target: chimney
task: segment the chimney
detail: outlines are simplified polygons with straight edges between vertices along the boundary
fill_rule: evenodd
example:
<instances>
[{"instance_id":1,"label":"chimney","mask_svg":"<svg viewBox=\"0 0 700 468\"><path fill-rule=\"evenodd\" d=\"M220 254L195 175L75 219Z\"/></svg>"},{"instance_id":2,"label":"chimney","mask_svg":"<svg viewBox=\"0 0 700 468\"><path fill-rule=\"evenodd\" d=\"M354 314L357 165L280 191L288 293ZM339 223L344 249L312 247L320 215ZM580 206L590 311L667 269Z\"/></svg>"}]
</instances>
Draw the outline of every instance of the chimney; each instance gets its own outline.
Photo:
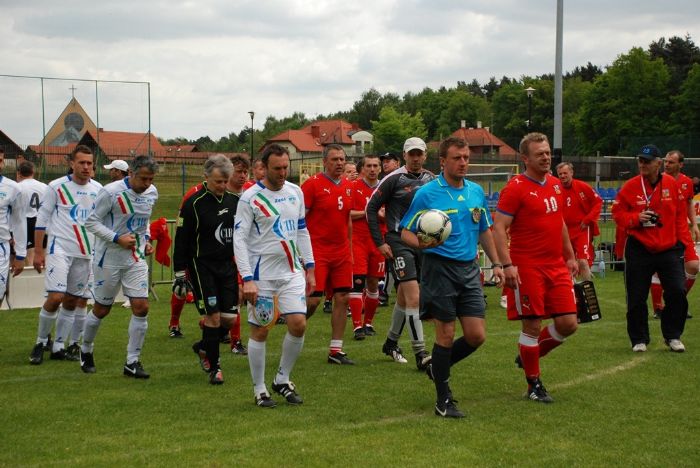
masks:
<instances>
[{"instance_id":1,"label":"chimney","mask_svg":"<svg viewBox=\"0 0 700 468\"><path fill-rule=\"evenodd\" d=\"M477 129L481 129L482 127L482 123L481 121L477 121Z\"/></svg>"},{"instance_id":2,"label":"chimney","mask_svg":"<svg viewBox=\"0 0 700 468\"><path fill-rule=\"evenodd\" d=\"M320 138L320 126L318 125L312 125L311 128L311 133L313 138Z\"/></svg>"},{"instance_id":3,"label":"chimney","mask_svg":"<svg viewBox=\"0 0 700 468\"><path fill-rule=\"evenodd\" d=\"M459 128L466 128L466 120L461 120L461 127Z\"/></svg>"},{"instance_id":4,"label":"chimney","mask_svg":"<svg viewBox=\"0 0 700 468\"><path fill-rule=\"evenodd\" d=\"M486 126L488 127L484 127L487 132L490 133L490 127Z\"/></svg>"}]
</instances>

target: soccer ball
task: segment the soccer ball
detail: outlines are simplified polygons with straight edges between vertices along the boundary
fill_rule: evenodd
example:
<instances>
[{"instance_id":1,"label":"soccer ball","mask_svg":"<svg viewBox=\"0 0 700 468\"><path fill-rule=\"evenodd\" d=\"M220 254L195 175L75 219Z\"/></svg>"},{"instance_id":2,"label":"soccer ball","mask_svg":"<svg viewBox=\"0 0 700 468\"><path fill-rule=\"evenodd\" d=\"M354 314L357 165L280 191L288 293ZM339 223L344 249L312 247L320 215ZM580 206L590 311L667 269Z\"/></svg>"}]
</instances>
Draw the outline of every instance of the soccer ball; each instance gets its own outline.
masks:
<instances>
[{"instance_id":1,"label":"soccer ball","mask_svg":"<svg viewBox=\"0 0 700 468\"><path fill-rule=\"evenodd\" d=\"M418 219L417 224L417 236L425 242L429 242L431 239L435 239L440 243L444 242L450 235L452 228L451 220L447 214L440 210L436 209L430 209L422 214Z\"/></svg>"}]
</instances>

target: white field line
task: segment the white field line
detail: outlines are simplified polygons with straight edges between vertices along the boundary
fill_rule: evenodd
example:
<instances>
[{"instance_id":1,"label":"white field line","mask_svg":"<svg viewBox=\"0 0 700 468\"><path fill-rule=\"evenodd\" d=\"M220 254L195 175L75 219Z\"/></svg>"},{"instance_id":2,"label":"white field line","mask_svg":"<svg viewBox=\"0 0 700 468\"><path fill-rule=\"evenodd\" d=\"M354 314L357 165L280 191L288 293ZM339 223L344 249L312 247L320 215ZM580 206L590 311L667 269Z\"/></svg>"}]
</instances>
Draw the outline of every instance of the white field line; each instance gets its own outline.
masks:
<instances>
[{"instance_id":1,"label":"white field line","mask_svg":"<svg viewBox=\"0 0 700 468\"><path fill-rule=\"evenodd\" d=\"M560 389L569 388L591 381L614 375L631 369L645 362L650 358L646 355L645 355L632 358L628 361L618 365L592 373L583 375L568 382L564 382L559 384L551 385L552 389Z\"/></svg>"}]
</instances>

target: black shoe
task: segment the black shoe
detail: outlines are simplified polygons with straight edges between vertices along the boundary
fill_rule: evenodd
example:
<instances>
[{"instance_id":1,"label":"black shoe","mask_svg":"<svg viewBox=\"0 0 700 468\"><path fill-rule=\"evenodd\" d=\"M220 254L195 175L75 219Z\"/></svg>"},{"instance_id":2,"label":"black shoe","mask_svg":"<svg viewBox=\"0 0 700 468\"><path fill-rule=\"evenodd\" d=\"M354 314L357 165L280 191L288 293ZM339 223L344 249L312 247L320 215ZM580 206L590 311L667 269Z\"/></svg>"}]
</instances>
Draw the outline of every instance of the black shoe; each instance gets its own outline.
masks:
<instances>
[{"instance_id":1,"label":"black shoe","mask_svg":"<svg viewBox=\"0 0 700 468\"><path fill-rule=\"evenodd\" d=\"M148 379L150 376L143 368L142 364L139 360L130 364L125 364L124 367L123 372L125 376L133 377L137 379Z\"/></svg>"},{"instance_id":2,"label":"black shoe","mask_svg":"<svg viewBox=\"0 0 700 468\"><path fill-rule=\"evenodd\" d=\"M365 325L364 326L364 332L366 336L374 336L377 334L372 325L368 324L367 324Z\"/></svg>"},{"instance_id":3,"label":"black shoe","mask_svg":"<svg viewBox=\"0 0 700 468\"><path fill-rule=\"evenodd\" d=\"M517 367L522 369L523 367L522 359L521 358L519 354L518 354L515 359L514 361Z\"/></svg>"},{"instance_id":4,"label":"black shoe","mask_svg":"<svg viewBox=\"0 0 700 468\"><path fill-rule=\"evenodd\" d=\"M276 319L276 324L279 325L283 325L287 323L286 320L287 319L283 316L279 316L277 320Z\"/></svg>"},{"instance_id":5,"label":"black shoe","mask_svg":"<svg viewBox=\"0 0 700 468\"><path fill-rule=\"evenodd\" d=\"M396 362L404 364L408 362L403 355L401 349L395 342L391 342L387 339L383 345L382 352L388 356L392 357L392 359Z\"/></svg>"},{"instance_id":6,"label":"black shoe","mask_svg":"<svg viewBox=\"0 0 700 468\"><path fill-rule=\"evenodd\" d=\"M432 359L432 355L426 351L422 350L415 354L417 370L421 371L425 371L427 367L430 363Z\"/></svg>"},{"instance_id":7,"label":"black shoe","mask_svg":"<svg viewBox=\"0 0 700 468\"><path fill-rule=\"evenodd\" d=\"M379 307L383 307L387 306L389 302L389 298L387 295L381 294L379 296Z\"/></svg>"},{"instance_id":8,"label":"black shoe","mask_svg":"<svg viewBox=\"0 0 700 468\"><path fill-rule=\"evenodd\" d=\"M663 310L664 309L654 309L653 316L652 314L653 319L660 319L660 315L662 314Z\"/></svg>"},{"instance_id":9,"label":"black shoe","mask_svg":"<svg viewBox=\"0 0 700 468\"><path fill-rule=\"evenodd\" d=\"M45 350L45 345L41 343L37 343L33 348L30 355L30 364L34 365L38 365L42 364L43 360L43 354Z\"/></svg>"},{"instance_id":10,"label":"black shoe","mask_svg":"<svg viewBox=\"0 0 700 468\"><path fill-rule=\"evenodd\" d=\"M347 365L354 365L355 362L348 358L346 353L339 351L328 355L328 363L334 364Z\"/></svg>"},{"instance_id":11,"label":"black shoe","mask_svg":"<svg viewBox=\"0 0 700 468\"><path fill-rule=\"evenodd\" d=\"M428 377L431 381L434 381L434 377L432 365L432 362L431 362L426 366L425 371Z\"/></svg>"},{"instance_id":12,"label":"black shoe","mask_svg":"<svg viewBox=\"0 0 700 468\"><path fill-rule=\"evenodd\" d=\"M285 384L278 384L274 382L271 385L272 390L285 398L288 403L294 405L299 405L303 403L303 399L296 393L296 388L292 381Z\"/></svg>"},{"instance_id":13,"label":"black shoe","mask_svg":"<svg viewBox=\"0 0 700 468\"><path fill-rule=\"evenodd\" d=\"M53 343L50 332L47 336L47 342L44 346L44 351L51 352Z\"/></svg>"},{"instance_id":14,"label":"black shoe","mask_svg":"<svg viewBox=\"0 0 700 468\"><path fill-rule=\"evenodd\" d=\"M221 369L217 369L212 371L209 373L209 383L213 385L220 385L224 383L223 375Z\"/></svg>"},{"instance_id":15,"label":"black shoe","mask_svg":"<svg viewBox=\"0 0 700 468\"><path fill-rule=\"evenodd\" d=\"M332 300L326 300L324 303L323 309L324 313L331 313L333 304L332 305Z\"/></svg>"},{"instance_id":16,"label":"black shoe","mask_svg":"<svg viewBox=\"0 0 700 468\"><path fill-rule=\"evenodd\" d=\"M78 344L77 343L73 343L66 349L65 354L65 359L69 361L73 361L75 362L79 361L80 348Z\"/></svg>"},{"instance_id":17,"label":"black shoe","mask_svg":"<svg viewBox=\"0 0 700 468\"><path fill-rule=\"evenodd\" d=\"M207 373L211 372L211 365L204 350L199 347L201 342L197 341L192 346L193 352L197 355L199 359L199 363L203 371Z\"/></svg>"},{"instance_id":18,"label":"black shoe","mask_svg":"<svg viewBox=\"0 0 700 468\"><path fill-rule=\"evenodd\" d=\"M464 413L460 411L456 405L456 401L449 397L443 402L437 402L435 406L435 415L446 418L461 418L466 417Z\"/></svg>"},{"instance_id":19,"label":"black shoe","mask_svg":"<svg viewBox=\"0 0 700 468\"><path fill-rule=\"evenodd\" d=\"M84 353L81 349L80 354L80 362L81 370L85 373L95 373L96 371L93 353Z\"/></svg>"},{"instance_id":20,"label":"black shoe","mask_svg":"<svg viewBox=\"0 0 700 468\"><path fill-rule=\"evenodd\" d=\"M552 397L548 393L539 378L535 378L537 379L528 380L528 388L527 397L531 400L542 403L553 403L554 401Z\"/></svg>"},{"instance_id":21,"label":"black shoe","mask_svg":"<svg viewBox=\"0 0 700 468\"><path fill-rule=\"evenodd\" d=\"M276 407L276 402L271 399L269 393L263 392L255 395L255 404L260 407L267 408L272 408Z\"/></svg>"},{"instance_id":22,"label":"black shoe","mask_svg":"<svg viewBox=\"0 0 700 468\"><path fill-rule=\"evenodd\" d=\"M248 354L248 350L246 348L242 343L241 340L237 340L231 347L231 351L233 354L244 355L244 356Z\"/></svg>"},{"instance_id":23,"label":"black shoe","mask_svg":"<svg viewBox=\"0 0 700 468\"><path fill-rule=\"evenodd\" d=\"M687 317L685 318L689 319L692 319L693 317L689 311L687 313Z\"/></svg>"},{"instance_id":24,"label":"black shoe","mask_svg":"<svg viewBox=\"0 0 700 468\"><path fill-rule=\"evenodd\" d=\"M172 338L182 338L185 336L184 335L181 331L179 326L175 327L171 327L169 330L169 337Z\"/></svg>"},{"instance_id":25,"label":"black shoe","mask_svg":"<svg viewBox=\"0 0 700 468\"><path fill-rule=\"evenodd\" d=\"M354 339L360 341L360 340L364 340L366 335L365 336L365 331L363 327L357 327L359 328L355 329L353 334Z\"/></svg>"},{"instance_id":26,"label":"black shoe","mask_svg":"<svg viewBox=\"0 0 700 468\"><path fill-rule=\"evenodd\" d=\"M51 360L66 360L66 350L62 348L63 349L59 349L59 351L55 352L51 352L50 357Z\"/></svg>"}]
</instances>

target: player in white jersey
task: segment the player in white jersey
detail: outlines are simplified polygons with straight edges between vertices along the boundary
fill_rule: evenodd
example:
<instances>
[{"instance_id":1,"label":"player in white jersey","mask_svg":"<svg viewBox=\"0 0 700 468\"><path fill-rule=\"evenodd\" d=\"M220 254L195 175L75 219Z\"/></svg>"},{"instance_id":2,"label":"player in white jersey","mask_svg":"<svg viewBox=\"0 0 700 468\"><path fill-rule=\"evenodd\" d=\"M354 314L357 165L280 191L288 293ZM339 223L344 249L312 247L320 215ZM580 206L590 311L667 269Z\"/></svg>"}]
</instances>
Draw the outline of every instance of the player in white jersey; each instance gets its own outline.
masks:
<instances>
[{"instance_id":1,"label":"player in white jersey","mask_svg":"<svg viewBox=\"0 0 700 468\"><path fill-rule=\"evenodd\" d=\"M24 196L27 228L27 255L25 259L25 265L29 266L33 265L34 249L34 232L36 224L36 220L41 201L47 188L46 184L35 179L34 176L35 167L33 163L25 160L18 166L16 179Z\"/></svg>"},{"instance_id":2,"label":"player in white jersey","mask_svg":"<svg viewBox=\"0 0 700 468\"><path fill-rule=\"evenodd\" d=\"M24 265L24 258L26 254L26 227L24 201L19 185L14 181L5 177L0 174L0 301L1 305L5 295L10 271L15 277L23 271ZM15 260L10 263L10 240L14 236L15 246ZM4 150L0 147L0 173L4 167Z\"/></svg>"},{"instance_id":3,"label":"player in white jersey","mask_svg":"<svg viewBox=\"0 0 700 468\"><path fill-rule=\"evenodd\" d=\"M262 407L273 407L277 405L271 398L265 383L266 339L279 314L285 316L288 330L283 341L279 368L271 386L272 390L284 397L288 403L297 405L303 402L290 379L290 373L302 350L306 325L306 296L315 288L314 263L309 233L306 227L304 197L299 187L285 180L289 169L289 153L283 146L272 144L263 150L262 161L266 168L266 176L242 194L236 215L234 234L234 248L238 268L243 281L243 297L248 303L248 321L251 326L250 337L248 343L248 357L254 387L255 403Z\"/></svg>"},{"instance_id":4,"label":"player in white jersey","mask_svg":"<svg viewBox=\"0 0 700 468\"><path fill-rule=\"evenodd\" d=\"M153 251L149 241L149 226L152 209L158 198L158 192L152 182L157 170L157 165L153 159L147 156L139 156L133 159L130 176L106 185L100 192L96 201L94 211L86 223L86 228L96 236L94 263L94 290L95 304L93 310L87 315L80 355L81 370L86 373L95 373L95 367L93 354L94 340L102 321L109 314L120 285L130 302L132 314L128 330L127 354L123 372L126 376L144 379L150 378L139 360L148 326L147 317L149 308L148 297L148 267L145 257Z\"/></svg>"},{"instance_id":5,"label":"player in white jersey","mask_svg":"<svg viewBox=\"0 0 700 468\"><path fill-rule=\"evenodd\" d=\"M36 365L43 363L43 350L48 340L48 335L54 323L56 323L56 335L51 352L51 359L58 360L66 359L64 342L71 330L77 301L84 293L87 288L92 256L92 246L84 223L92 213L97 195L102 185L91 179L93 167L93 156L91 148L79 144L69 155L69 163L73 173L50 182L39 210L34 238L35 254L33 265L38 272L45 270L45 288L48 296L40 312L37 339L30 356L30 363ZM44 237L48 234L47 253L43 247Z\"/></svg>"}]
</instances>

